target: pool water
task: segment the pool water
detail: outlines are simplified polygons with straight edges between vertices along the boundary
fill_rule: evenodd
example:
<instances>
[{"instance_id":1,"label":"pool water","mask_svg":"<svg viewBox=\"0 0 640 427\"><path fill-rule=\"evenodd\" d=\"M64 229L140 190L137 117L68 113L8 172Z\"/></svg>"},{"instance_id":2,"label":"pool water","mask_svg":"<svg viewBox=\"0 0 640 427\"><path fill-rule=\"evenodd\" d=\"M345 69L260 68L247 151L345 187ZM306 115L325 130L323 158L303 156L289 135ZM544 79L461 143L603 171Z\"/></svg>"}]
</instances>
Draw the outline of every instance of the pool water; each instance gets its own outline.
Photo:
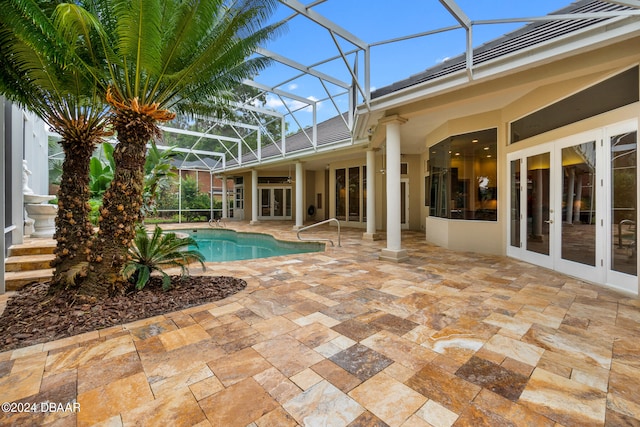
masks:
<instances>
[{"instance_id":1,"label":"pool water","mask_svg":"<svg viewBox=\"0 0 640 427\"><path fill-rule=\"evenodd\" d=\"M316 242L287 242L278 240L268 234L237 232L233 230L219 229L194 229L192 230L180 230L195 239L198 244L198 249L205 257L207 262L218 262L242 260L271 257L276 256L303 253L324 251L326 245ZM193 247L189 249L197 249Z\"/></svg>"}]
</instances>

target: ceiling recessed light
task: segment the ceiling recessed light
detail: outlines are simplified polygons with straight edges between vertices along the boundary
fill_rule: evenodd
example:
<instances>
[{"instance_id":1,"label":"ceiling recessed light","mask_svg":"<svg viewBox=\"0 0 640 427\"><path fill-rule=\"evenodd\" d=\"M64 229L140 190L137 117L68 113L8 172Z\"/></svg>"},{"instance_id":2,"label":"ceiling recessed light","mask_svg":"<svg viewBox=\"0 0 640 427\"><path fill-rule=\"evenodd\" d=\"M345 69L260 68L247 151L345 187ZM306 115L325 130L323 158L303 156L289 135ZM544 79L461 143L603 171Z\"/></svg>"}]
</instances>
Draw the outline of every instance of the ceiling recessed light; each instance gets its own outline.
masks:
<instances>
[{"instance_id":1,"label":"ceiling recessed light","mask_svg":"<svg viewBox=\"0 0 640 427\"><path fill-rule=\"evenodd\" d=\"M460 153L458 152L455 153L456 156L460 156Z\"/></svg>"},{"instance_id":2,"label":"ceiling recessed light","mask_svg":"<svg viewBox=\"0 0 640 427\"><path fill-rule=\"evenodd\" d=\"M491 148L487 146L487 147L482 148L485 150L489 150Z\"/></svg>"},{"instance_id":3,"label":"ceiling recessed light","mask_svg":"<svg viewBox=\"0 0 640 427\"><path fill-rule=\"evenodd\" d=\"M474 139L470 142L474 143L478 143L479 142L478 139Z\"/></svg>"}]
</instances>

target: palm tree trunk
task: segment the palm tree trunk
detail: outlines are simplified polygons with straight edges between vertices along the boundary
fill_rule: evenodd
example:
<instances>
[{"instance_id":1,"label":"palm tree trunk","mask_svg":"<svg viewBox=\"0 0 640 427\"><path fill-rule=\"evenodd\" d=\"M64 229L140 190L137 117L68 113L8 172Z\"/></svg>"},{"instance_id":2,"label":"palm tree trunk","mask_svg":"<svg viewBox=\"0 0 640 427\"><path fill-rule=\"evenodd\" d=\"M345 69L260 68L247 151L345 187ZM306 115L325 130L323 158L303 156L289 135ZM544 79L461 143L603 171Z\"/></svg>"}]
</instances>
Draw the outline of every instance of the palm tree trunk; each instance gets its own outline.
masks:
<instances>
[{"instance_id":1,"label":"palm tree trunk","mask_svg":"<svg viewBox=\"0 0 640 427\"><path fill-rule=\"evenodd\" d=\"M89 219L90 207L88 203L90 198L89 184L89 164L95 145L84 141L68 141L63 140L62 144L65 155L60 186L58 193L58 213L56 219L56 230L54 238L57 242L55 253L56 257L51 264L54 269L53 287L61 288L73 283L74 270L81 274L78 268L84 262L86 275L86 262L88 258L88 244L93 234L93 229Z\"/></svg>"},{"instance_id":2,"label":"palm tree trunk","mask_svg":"<svg viewBox=\"0 0 640 427\"><path fill-rule=\"evenodd\" d=\"M113 180L103 196L103 204L99 221L99 230L93 245L89 275L79 290L80 294L91 297L96 297L121 292L127 283L121 273L122 268L128 259L128 249L135 236L135 226L141 219L141 211L144 180L144 166L146 158L146 144L158 130L150 117L144 114L127 109L118 109L113 123L119 141L114 150L115 171Z\"/></svg>"}]
</instances>

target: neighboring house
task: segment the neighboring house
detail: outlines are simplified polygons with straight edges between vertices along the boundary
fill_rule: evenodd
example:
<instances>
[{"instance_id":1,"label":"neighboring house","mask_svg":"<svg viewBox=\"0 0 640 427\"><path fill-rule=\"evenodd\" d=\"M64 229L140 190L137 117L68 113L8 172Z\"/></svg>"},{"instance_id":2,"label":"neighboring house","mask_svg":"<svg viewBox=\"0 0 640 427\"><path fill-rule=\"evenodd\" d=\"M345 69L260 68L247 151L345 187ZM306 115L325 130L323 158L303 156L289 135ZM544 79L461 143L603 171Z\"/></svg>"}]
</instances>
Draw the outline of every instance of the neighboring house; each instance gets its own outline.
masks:
<instances>
[{"instance_id":1,"label":"neighboring house","mask_svg":"<svg viewBox=\"0 0 640 427\"><path fill-rule=\"evenodd\" d=\"M294 220L298 229L306 222L335 217L345 226L363 228L363 238L374 239L383 231L386 244L380 255L383 260L402 261L408 256L402 246L401 231L406 229L424 232L426 241L451 249L505 255L638 295L636 227L638 216L637 132L640 119L640 17L637 10L614 1L580 0L559 13L563 15L609 12L613 15L576 20L566 19L536 21L475 49L470 56L463 55L371 93L371 101L357 107L354 114L341 115L317 125L316 135L303 131L264 151L225 157L224 168L213 168L213 173L233 179L236 206L242 206L242 218L253 221Z\"/></svg>"}]
</instances>

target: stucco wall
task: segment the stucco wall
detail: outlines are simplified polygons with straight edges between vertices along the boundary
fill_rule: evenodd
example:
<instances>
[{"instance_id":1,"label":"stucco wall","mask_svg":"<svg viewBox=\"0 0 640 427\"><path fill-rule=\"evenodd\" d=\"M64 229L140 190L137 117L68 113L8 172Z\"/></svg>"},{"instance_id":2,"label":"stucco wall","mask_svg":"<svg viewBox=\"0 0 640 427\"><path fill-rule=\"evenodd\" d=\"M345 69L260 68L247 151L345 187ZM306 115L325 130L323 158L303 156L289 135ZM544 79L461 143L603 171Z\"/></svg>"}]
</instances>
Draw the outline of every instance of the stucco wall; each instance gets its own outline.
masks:
<instances>
[{"instance_id":1,"label":"stucco wall","mask_svg":"<svg viewBox=\"0 0 640 427\"><path fill-rule=\"evenodd\" d=\"M48 139L44 122L31 113L24 113L24 158L27 160L29 169L32 173L29 179L29 187L37 194L49 194L48 171L49 171L48 162Z\"/></svg>"}]
</instances>

